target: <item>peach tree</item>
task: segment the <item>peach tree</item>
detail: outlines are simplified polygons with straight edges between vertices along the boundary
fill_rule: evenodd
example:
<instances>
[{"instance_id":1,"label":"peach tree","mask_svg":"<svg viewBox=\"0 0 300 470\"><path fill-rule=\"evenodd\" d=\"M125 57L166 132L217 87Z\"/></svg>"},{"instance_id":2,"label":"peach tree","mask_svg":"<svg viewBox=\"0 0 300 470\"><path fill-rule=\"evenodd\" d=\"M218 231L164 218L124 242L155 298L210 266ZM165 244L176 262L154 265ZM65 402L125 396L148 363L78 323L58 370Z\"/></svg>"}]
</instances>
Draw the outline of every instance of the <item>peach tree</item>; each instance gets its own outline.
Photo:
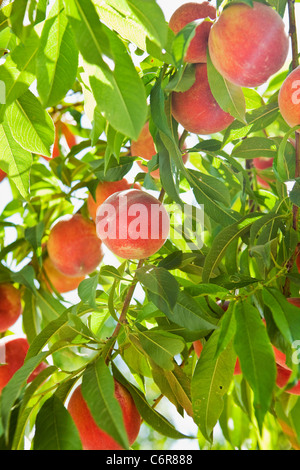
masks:
<instances>
[{"instance_id":1,"label":"peach tree","mask_svg":"<svg viewBox=\"0 0 300 470\"><path fill-rule=\"evenodd\" d=\"M300 449L300 373L297 350L300 338L300 240L299 233L300 181L300 109L296 13L298 5L292 0L197 2L184 20L180 10L172 23L166 16L168 0L2 0L0 10L0 193L1 197L0 282L19 290L23 309L17 321L0 332L0 448L4 450L83 450L83 439L67 405L75 387L82 383L82 395L94 422L122 449L170 449L175 442L188 439L201 449ZM133 189L150 194L169 211L170 233L156 249L143 258L140 239L135 239L136 254L123 257L99 238L94 212L113 192ZM134 442L129 442L120 404L114 397L114 380L130 394L142 423ZM9 337L24 336L29 345L16 369L1 342ZM53 228L64 218L82 221L72 229L63 226L59 239L48 244ZM73 263L88 264L89 269L69 276L63 269ZM8 316L13 300L0 295L0 316ZM181 428L182 418L193 424L191 431ZM190 53L201 44L201 59ZM285 81L295 73L295 80Z\"/></svg>"}]
</instances>

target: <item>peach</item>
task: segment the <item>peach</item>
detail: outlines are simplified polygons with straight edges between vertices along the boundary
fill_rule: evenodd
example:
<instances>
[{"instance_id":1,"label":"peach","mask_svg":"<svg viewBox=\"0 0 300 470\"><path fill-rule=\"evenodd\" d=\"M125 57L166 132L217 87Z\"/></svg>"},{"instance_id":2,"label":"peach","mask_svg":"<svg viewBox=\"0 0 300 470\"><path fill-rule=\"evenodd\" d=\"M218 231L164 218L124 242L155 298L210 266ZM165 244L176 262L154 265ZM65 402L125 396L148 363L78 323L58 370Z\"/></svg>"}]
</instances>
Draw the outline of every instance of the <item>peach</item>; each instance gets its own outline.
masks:
<instances>
[{"instance_id":1,"label":"peach","mask_svg":"<svg viewBox=\"0 0 300 470\"><path fill-rule=\"evenodd\" d=\"M234 117L222 110L213 96L209 84L207 74L207 64L195 64L195 82L187 91L181 92L172 92L172 113L175 120L185 128L189 132L202 135L206 135L216 133L225 129L234 121Z\"/></svg>"},{"instance_id":2,"label":"peach","mask_svg":"<svg viewBox=\"0 0 300 470\"><path fill-rule=\"evenodd\" d=\"M21 368L24 363L25 358L29 348L29 344L26 338L18 337L14 335L10 335L0 339L0 393L10 380L17 370ZM29 383L48 365L43 361L32 373L29 377L27 381Z\"/></svg>"},{"instance_id":3,"label":"peach","mask_svg":"<svg viewBox=\"0 0 300 470\"><path fill-rule=\"evenodd\" d=\"M0 182L4 181L3 180L7 175L4 171L0 169Z\"/></svg>"},{"instance_id":4,"label":"peach","mask_svg":"<svg viewBox=\"0 0 300 470\"><path fill-rule=\"evenodd\" d=\"M164 244L169 233L170 223L168 214L162 203L153 196L141 190L132 189L113 194L98 208L96 225L98 236L111 252L120 257L126 259L143 259L148 257L157 252Z\"/></svg>"},{"instance_id":5,"label":"peach","mask_svg":"<svg viewBox=\"0 0 300 470\"><path fill-rule=\"evenodd\" d=\"M147 121L144 126L137 140L138 141L132 141L131 146L131 155L140 157L146 160L150 161L155 154L157 153L155 147L154 141L152 136L149 130L149 122ZM155 179L160 179L160 174L159 169L151 171L151 176ZM137 161L138 165L143 171L147 173L148 169L147 165L140 161ZM188 159L188 155L186 152L182 157L184 163L186 163Z\"/></svg>"},{"instance_id":6,"label":"peach","mask_svg":"<svg viewBox=\"0 0 300 470\"><path fill-rule=\"evenodd\" d=\"M55 129L55 138L51 157L42 156L48 161L49 161L54 158L58 157L61 153L59 144L61 136L63 135L70 150L75 144L76 146L77 141L76 137L70 130L66 123L65 123L61 121L57 121L54 125Z\"/></svg>"},{"instance_id":7,"label":"peach","mask_svg":"<svg viewBox=\"0 0 300 470\"><path fill-rule=\"evenodd\" d=\"M284 22L280 15L270 6L254 1L252 7L243 3L235 3L224 8L222 12L211 28L208 41L209 54L215 67L224 78L236 85L246 87L256 87L265 83L268 79L282 68L287 58L289 47L289 41Z\"/></svg>"},{"instance_id":8,"label":"peach","mask_svg":"<svg viewBox=\"0 0 300 470\"><path fill-rule=\"evenodd\" d=\"M73 392L68 404L68 410L74 421L79 433L84 450L121 450L122 448L115 440L98 426L93 418L85 400L84 400L81 389L81 384ZM115 396L121 407L125 428L128 436L129 444L132 445L138 436L141 424L141 419L132 397L125 387L114 379L115 391Z\"/></svg>"},{"instance_id":9,"label":"peach","mask_svg":"<svg viewBox=\"0 0 300 470\"><path fill-rule=\"evenodd\" d=\"M298 272L300 273L300 252L296 257L296 264Z\"/></svg>"},{"instance_id":10,"label":"peach","mask_svg":"<svg viewBox=\"0 0 300 470\"><path fill-rule=\"evenodd\" d=\"M49 257L48 257L43 261L43 266L46 276L43 276L43 280L50 292L53 288L59 293L64 293L72 291L78 288L79 284L85 279L85 276L72 277L64 275L60 271L56 269Z\"/></svg>"},{"instance_id":11,"label":"peach","mask_svg":"<svg viewBox=\"0 0 300 470\"><path fill-rule=\"evenodd\" d=\"M276 383L279 388L283 388L288 384L292 371L280 366L281 365L277 364L276 363L277 371ZM286 390L286 392L295 395L300 395L300 380L298 380L297 383L290 388Z\"/></svg>"},{"instance_id":12,"label":"peach","mask_svg":"<svg viewBox=\"0 0 300 470\"><path fill-rule=\"evenodd\" d=\"M89 214L95 223L96 220L96 215L98 207L110 196L116 192L117 192L129 189L132 185L128 183L128 182L124 177L122 180L116 181L111 181L113 182L107 181L99 182L96 189L95 195L96 201L90 193L87 200L87 206ZM138 188L135 183L133 186L134 187Z\"/></svg>"},{"instance_id":13,"label":"peach","mask_svg":"<svg viewBox=\"0 0 300 470\"><path fill-rule=\"evenodd\" d=\"M284 81L279 91L278 98L278 103L280 112L283 118L290 127L300 125L300 66L299 66L291 72Z\"/></svg>"},{"instance_id":14,"label":"peach","mask_svg":"<svg viewBox=\"0 0 300 470\"><path fill-rule=\"evenodd\" d=\"M65 138L67 144L70 150L73 149L71 148L77 144L77 139L76 137L71 131L67 124L63 122L61 122L61 133Z\"/></svg>"},{"instance_id":15,"label":"peach","mask_svg":"<svg viewBox=\"0 0 300 470\"><path fill-rule=\"evenodd\" d=\"M0 332L4 332L14 325L22 313L21 294L19 290L15 288L12 284L8 283L0 284Z\"/></svg>"},{"instance_id":16,"label":"peach","mask_svg":"<svg viewBox=\"0 0 300 470\"><path fill-rule=\"evenodd\" d=\"M253 164L256 169L261 170L272 168L273 162L273 157L258 157L253 159ZM275 180L272 178L264 177L260 176L259 172L258 170L258 174L256 176L257 181L260 186L266 189L270 189L269 182L271 182Z\"/></svg>"},{"instance_id":17,"label":"peach","mask_svg":"<svg viewBox=\"0 0 300 470\"><path fill-rule=\"evenodd\" d=\"M47 245L48 255L56 269L66 276L77 277L85 276L95 270L102 260L104 255L101 241L97 236L95 223L79 214L76 214L66 219L60 220L51 228Z\"/></svg>"},{"instance_id":18,"label":"peach","mask_svg":"<svg viewBox=\"0 0 300 470\"><path fill-rule=\"evenodd\" d=\"M294 297L290 297L286 299L289 303L297 307L300 307L300 298Z\"/></svg>"},{"instance_id":19,"label":"peach","mask_svg":"<svg viewBox=\"0 0 300 470\"><path fill-rule=\"evenodd\" d=\"M214 20L216 17L216 9L208 1L200 3L191 2L181 5L172 15L169 22L169 27L176 35L189 23L196 20L207 18ZM208 43L208 39L212 23L209 21L203 21L196 27L195 34L190 43L184 59L189 63L204 63L207 61L206 54Z\"/></svg>"},{"instance_id":20,"label":"peach","mask_svg":"<svg viewBox=\"0 0 300 470\"><path fill-rule=\"evenodd\" d=\"M253 164L255 168L262 170L272 167L273 163L273 157L258 157L253 159Z\"/></svg>"}]
</instances>

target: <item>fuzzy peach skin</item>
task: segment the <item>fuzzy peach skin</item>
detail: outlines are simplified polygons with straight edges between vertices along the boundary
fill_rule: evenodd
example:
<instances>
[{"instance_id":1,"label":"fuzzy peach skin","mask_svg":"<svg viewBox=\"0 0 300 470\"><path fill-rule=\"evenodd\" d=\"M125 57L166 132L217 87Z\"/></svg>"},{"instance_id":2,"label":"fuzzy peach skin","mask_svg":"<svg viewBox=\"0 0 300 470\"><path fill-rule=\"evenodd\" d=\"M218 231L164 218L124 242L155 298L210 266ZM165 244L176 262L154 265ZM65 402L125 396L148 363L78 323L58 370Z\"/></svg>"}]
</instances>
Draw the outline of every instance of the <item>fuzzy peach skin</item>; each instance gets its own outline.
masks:
<instances>
[{"instance_id":1,"label":"fuzzy peach skin","mask_svg":"<svg viewBox=\"0 0 300 470\"><path fill-rule=\"evenodd\" d=\"M287 58L289 47L289 41L284 22L278 13L270 6L257 2L253 2L253 8L243 3L235 3L225 8L212 26L208 41L209 53L214 66L224 78L236 85L246 87L254 87L264 84L268 79L282 68Z\"/></svg>"},{"instance_id":2,"label":"fuzzy peach skin","mask_svg":"<svg viewBox=\"0 0 300 470\"><path fill-rule=\"evenodd\" d=\"M230 114L223 111L216 101L212 94L208 81L206 64L195 64L195 82L186 92L172 92L172 114L176 121L184 127L187 131L195 134L206 135L219 132L227 128L235 119Z\"/></svg>"},{"instance_id":3,"label":"fuzzy peach skin","mask_svg":"<svg viewBox=\"0 0 300 470\"><path fill-rule=\"evenodd\" d=\"M79 433L84 451L85 450L121 450L122 448L116 441L99 427L94 420L88 407L86 402L83 397L81 390L81 386L79 385L72 394L68 404L68 410L74 421ZM114 380L115 388L115 396L121 407L125 428L128 436L129 444L132 445L138 436L141 424L141 419L137 409L131 396L127 390L118 382Z\"/></svg>"},{"instance_id":4,"label":"fuzzy peach skin","mask_svg":"<svg viewBox=\"0 0 300 470\"><path fill-rule=\"evenodd\" d=\"M144 126L137 140L136 141L132 141L131 146L131 155L134 156L140 157L146 160L150 161L157 152L155 146L154 141L149 129L149 121L147 121ZM159 169L151 171L151 176L155 179L160 179L160 174ZM137 162L142 171L147 173L148 169L147 165L140 161ZM187 161L189 156L186 152L182 157L184 165Z\"/></svg>"},{"instance_id":5,"label":"fuzzy peach skin","mask_svg":"<svg viewBox=\"0 0 300 470\"><path fill-rule=\"evenodd\" d=\"M45 273L43 280L51 293L53 287L58 293L66 293L74 290L78 288L79 284L85 279L85 276L81 276L75 277L66 276L56 269L49 257L48 257L43 261L43 266Z\"/></svg>"},{"instance_id":6,"label":"fuzzy peach skin","mask_svg":"<svg viewBox=\"0 0 300 470\"><path fill-rule=\"evenodd\" d=\"M279 91L278 97L278 101L279 109L283 118L290 127L292 127L300 125L300 66L299 66L291 72L284 81Z\"/></svg>"},{"instance_id":7,"label":"fuzzy peach skin","mask_svg":"<svg viewBox=\"0 0 300 470\"><path fill-rule=\"evenodd\" d=\"M29 348L29 344L26 338L18 337L14 335L10 335L0 339L0 395L2 390L7 384L13 376L17 370L21 368L23 364ZM33 372L29 377L27 381L29 383L48 365L44 362L42 362Z\"/></svg>"},{"instance_id":8,"label":"fuzzy peach skin","mask_svg":"<svg viewBox=\"0 0 300 470\"><path fill-rule=\"evenodd\" d=\"M67 219L60 220L51 228L47 244L48 255L56 269L66 276L80 277L88 274L95 270L101 262L104 255L101 241L97 236L95 223L79 214L75 214Z\"/></svg>"},{"instance_id":9,"label":"fuzzy peach skin","mask_svg":"<svg viewBox=\"0 0 300 470\"><path fill-rule=\"evenodd\" d=\"M12 284L4 283L0 285L0 332L4 332L14 325L22 313L21 294L19 290L15 288Z\"/></svg>"},{"instance_id":10,"label":"fuzzy peach skin","mask_svg":"<svg viewBox=\"0 0 300 470\"><path fill-rule=\"evenodd\" d=\"M144 259L154 254L163 246L169 233L170 226L169 215L161 202L151 195L141 190L133 189L116 193L109 197L98 209L96 225L98 236L111 252L123 259Z\"/></svg>"},{"instance_id":11,"label":"fuzzy peach skin","mask_svg":"<svg viewBox=\"0 0 300 470\"><path fill-rule=\"evenodd\" d=\"M90 193L87 200L87 206L90 217L96 222L96 215L98 207L110 196L116 192L129 189L132 187L140 190L140 186L138 183L130 184L124 177L122 180L114 181L107 181L99 182L96 189L95 195L96 201Z\"/></svg>"},{"instance_id":12,"label":"fuzzy peach skin","mask_svg":"<svg viewBox=\"0 0 300 470\"><path fill-rule=\"evenodd\" d=\"M216 8L207 1L201 3L191 2L181 5L172 15L169 22L170 29L177 35L188 23L198 20L208 18L212 20L216 19ZM197 27L195 31L195 35L191 41L185 56L185 61L188 63L205 63L207 60L206 52L208 44L208 39L212 23L209 21L202 21Z\"/></svg>"}]
</instances>

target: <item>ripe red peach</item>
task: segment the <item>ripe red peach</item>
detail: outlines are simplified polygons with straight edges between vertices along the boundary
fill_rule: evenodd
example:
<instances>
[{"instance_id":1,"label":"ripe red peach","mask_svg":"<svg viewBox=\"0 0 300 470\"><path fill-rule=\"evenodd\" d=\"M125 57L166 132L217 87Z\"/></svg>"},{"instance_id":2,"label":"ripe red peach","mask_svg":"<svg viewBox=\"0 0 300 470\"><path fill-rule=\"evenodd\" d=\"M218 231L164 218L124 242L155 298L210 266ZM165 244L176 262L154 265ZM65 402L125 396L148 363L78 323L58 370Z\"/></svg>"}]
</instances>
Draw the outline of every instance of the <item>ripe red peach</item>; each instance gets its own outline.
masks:
<instances>
[{"instance_id":1,"label":"ripe red peach","mask_svg":"<svg viewBox=\"0 0 300 470\"><path fill-rule=\"evenodd\" d=\"M0 169L0 182L4 181L3 180L7 175L4 171Z\"/></svg>"},{"instance_id":2,"label":"ripe red peach","mask_svg":"<svg viewBox=\"0 0 300 470\"><path fill-rule=\"evenodd\" d=\"M253 163L254 167L258 170L264 170L272 167L273 163L273 157L258 157L253 159ZM274 179L260 176L259 171L256 177L258 182L263 188L268 189L270 187L268 182L270 182L274 181Z\"/></svg>"},{"instance_id":3,"label":"ripe red peach","mask_svg":"<svg viewBox=\"0 0 300 470\"><path fill-rule=\"evenodd\" d=\"M83 397L80 384L79 384L72 394L68 404L68 410L74 421L79 433L84 450L121 450L122 448L115 440L97 425ZM125 387L114 379L115 391L115 396L121 407L125 427L130 445L134 443L139 433L141 423L141 419L132 397Z\"/></svg>"},{"instance_id":4,"label":"ripe red peach","mask_svg":"<svg viewBox=\"0 0 300 470\"><path fill-rule=\"evenodd\" d=\"M122 180L114 181L107 181L99 182L96 189L95 195L96 201L90 193L87 200L87 206L89 214L95 223L96 220L96 215L98 207L110 196L116 192L125 190L130 189L131 185L137 189L140 187L136 182L132 185L124 178Z\"/></svg>"},{"instance_id":5,"label":"ripe red peach","mask_svg":"<svg viewBox=\"0 0 300 470\"><path fill-rule=\"evenodd\" d=\"M154 141L149 129L149 121L147 121L144 126L137 140L138 141L132 141L131 146L131 155L140 157L146 160L150 161L157 152L155 146ZM151 176L155 179L160 179L160 174L159 169L151 171ZM140 161L137 161L138 165L143 171L147 173L148 169L147 165ZM182 157L184 165L188 159L188 155L186 152Z\"/></svg>"},{"instance_id":6,"label":"ripe red peach","mask_svg":"<svg viewBox=\"0 0 300 470\"><path fill-rule=\"evenodd\" d=\"M50 292L53 288L59 293L64 293L72 291L78 288L79 284L85 279L85 276L73 277L67 276L63 274L58 270L57 270L48 256L43 262L43 266L45 273L43 276L43 280Z\"/></svg>"},{"instance_id":7,"label":"ripe red peach","mask_svg":"<svg viewBox=\"0 0 300 470\"><path fill-rule=\"evenodd\" d=\"M289 47L289 41L284 22L281 17L272 7L259 2L253 2L253 7L242 3L234 3L225 7L211 28L208 41L209 54L215 67L224 78L236 85L246 87L256 87L265 83L268 79L282 68L287 58Z\"/></svg>"},{"instance_id":8,"label":"ripe red peach","mask_svg":"<svg viewBox=\"0 0 300 470\"><path fill-rule=\"evenodd\" d=\"M162 203L153 196L141 190L133 189L116 193L109 197L98 209L96 225L98 236L111 252L123 259L144 259L156 253L164 244L169 233L170 223L168 214Z\"/></svg>"},{"instance_id":9,"label":"ripe red peach","mask_svg":"<svg viewBox=\"0 0 300 470\"><path fill-rule=\"evenodd\" d=\"M7 384L18 369L22 367L29 348L29 344L26 338L21 337L17 337L14 335L10 335L0 339L0 395L2 390ZM27 381L29 383L47 366L45 362L42 362L32 373L29 377Z\"/></svg>"},{"instance_id":10,"label":"ripe red peach","mask_svg":"<svg viewBox=\"0 0 300 470\"><path fill-rule=\"evenodd\" d=\"M95 223L80 214L75 214L66 219L60 220L51 228L47 244L48 255L56 269L66 276L80 277L89 274L96 269L102 260L104 255L101 241L97 236Z\"/></svg>"},{"instance_id":11,"label":"ripe red peach","mask_svg":"<svg viewBox=\"0 0 300 470\"><path fill-rule=\"evenodd\" d=\"M280 366L279 364L276 364L277 370L276 383L279 388L283 388L288 384L292 371ZM300 395L300 380L298 380L297 383L290 388L286 390L286 392L295 395Z\"/></svg>"},{"instance_id":12,"label":"ripe red peach","mask_svg":"<svg viewBox=\"0 0 300 470\"><path fill-rule=\"evenodd\" d=\"M300 66L299 66L291 72L284 81L279 91L278 97L278 101L279 109L283 118L290 127L300 125Z\"/></svg>"},{"instance_id":13,"label":"ripe red peach","mask_svg":"<svg viewBox=\"0 0 300 470\"><path fill-rule=\"evenodd\" d=\"M0 284L0 332L4 332L14 325L22 313L21 294L19 290L15 288L12 284L8 283Z\"/></svg>"},{"instance_id":14,"label":"ripe red peach","mask_svg":"<svg viewBox=\"0 0 300 470\"><path fill-rule=\"evenodd\" d=\"M206 135L216 133L225 129L234 121L234 117L221 109L212 94L209 84L207 74L207 64L195 64L195 82L187 91L181 92L172 92L172 113L175 120L185 128L189 132L202 135Z\"/></svg>"},{"instance_id":15,"label":"ripe red peach","mask_svg":"<svg viewBox=\"0 0 300 470\"><path fill-rule=\"evenodd\" d=\"M300 307L300 298L296 297L290 297L286 299L288 302L297 307Z\"/></svg>"},{"instance_id":16,"label":"ripe red peach","mask_svg":"<svg viewBox=\"0 0 300 470\"><path fill-rule=\"evenodd\" d=\"M197 20L209 18L213 21L216 17L216 11L215 7L206 1L201 3L191 2L181 5L172 15L169 22L169 27L176 35L189 23ZM189 45L188 49L185 56L185 61L189 63L204 63L207 61L206 54L208 43L208 39L212 23L211 21L203 21L196 27L195 34Z\"/></svg>"}]
</instances>

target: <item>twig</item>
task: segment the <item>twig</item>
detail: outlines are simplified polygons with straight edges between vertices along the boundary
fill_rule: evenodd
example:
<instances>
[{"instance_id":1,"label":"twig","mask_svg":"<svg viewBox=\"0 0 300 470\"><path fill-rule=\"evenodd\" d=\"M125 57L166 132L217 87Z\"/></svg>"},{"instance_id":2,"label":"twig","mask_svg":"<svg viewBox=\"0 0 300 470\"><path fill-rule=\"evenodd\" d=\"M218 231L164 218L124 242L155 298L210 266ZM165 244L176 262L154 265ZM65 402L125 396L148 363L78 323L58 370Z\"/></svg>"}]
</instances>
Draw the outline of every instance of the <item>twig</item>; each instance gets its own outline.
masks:
<instances>
[{"instance_id":1,"label":"twig","mask_svg":"<svg viewBox=\"0 0 300 470\"><path fill-rule=\"evenodd\" d=\"M291 42L292 56L292 68L293 70L299 66L298 52L297 29L296 27L295 4L295 0L288 0L289 33L290 38ZM295 178L298 178L300 175L300 136L299 131L295 131ZM293 222L292 220L293 229L298 232L298 227L299 207L293 204L292 210ZM299 245L298 243L294 252L286 264L288 274L292 269L295 261L299 253ZM283 292L285 296L290 296L290 280L287 276L283 288Z\"/></svg>"}]
</instances>

